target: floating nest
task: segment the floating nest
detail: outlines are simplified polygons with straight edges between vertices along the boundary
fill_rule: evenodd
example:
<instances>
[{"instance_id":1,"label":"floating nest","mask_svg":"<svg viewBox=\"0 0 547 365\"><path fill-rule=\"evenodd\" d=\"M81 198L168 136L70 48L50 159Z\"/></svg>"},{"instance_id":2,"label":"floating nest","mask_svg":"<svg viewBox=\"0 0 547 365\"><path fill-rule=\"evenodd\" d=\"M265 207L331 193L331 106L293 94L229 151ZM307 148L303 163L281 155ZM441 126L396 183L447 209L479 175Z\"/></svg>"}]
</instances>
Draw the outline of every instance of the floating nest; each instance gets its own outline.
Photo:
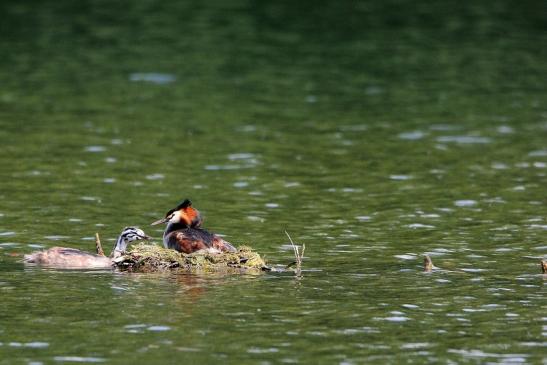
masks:
<instances>
[{"instance_id":1,"label":"floating nest","mask_svg":"<svg viewBox=\"0 0 547 365\"><path fill-rule=\"evenodd\" d=\"M119 269L123 271L153 272L162 271L241 271L245 272L250 271L270 271L263 258L251 248L247 246L240 246L237 253L229 252L215 253L203 251L190 254L181 253L171 249L167 249L157 245L141 243L133 246L130 251L119 257L114 260L114 265Z\"/></svg>"}]
</instances>

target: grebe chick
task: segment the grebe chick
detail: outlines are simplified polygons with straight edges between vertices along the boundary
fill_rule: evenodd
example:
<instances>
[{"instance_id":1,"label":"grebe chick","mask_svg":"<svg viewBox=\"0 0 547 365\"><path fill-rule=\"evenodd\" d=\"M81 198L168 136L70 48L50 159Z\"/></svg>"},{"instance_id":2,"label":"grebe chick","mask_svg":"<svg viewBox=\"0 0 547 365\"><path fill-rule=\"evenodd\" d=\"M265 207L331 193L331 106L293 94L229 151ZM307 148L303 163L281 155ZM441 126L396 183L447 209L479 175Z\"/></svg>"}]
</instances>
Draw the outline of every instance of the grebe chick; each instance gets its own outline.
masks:
<instances>
[{"instance_id":1,"label":"grebe chick","mask_svg":"<svg viewBox=\"0 0 547 365\"><path fill-rule=\"evenodd\" d=\"M234 246L217 235L209 232L201 228L203 221L198 210L192 207L191 201L186 199L176 207L170 210L166 213L165 217L151 224L154 225L165 223L167 224L163 237L164 247L176 250L185 253L190 253L202 250L206 250L228 252L238 252Z\"/></svg>"},{"instance_id":2,"label":"grebe chick","mask_svg":"<svg viewBox=\"0 0 547 365\"><path fill-rule=\"evenodd\" d=\"M146 240L150 238L140 229L135 227L125 227L121 233L109 257L93 254L73 248L59 247L54 247L47 250L35 252L24 256L24 263L33 263L49 267L66 268L108 268L112 266L113 260L123 254L130 242L141 240Z\"/></svg>"}]
</instances>

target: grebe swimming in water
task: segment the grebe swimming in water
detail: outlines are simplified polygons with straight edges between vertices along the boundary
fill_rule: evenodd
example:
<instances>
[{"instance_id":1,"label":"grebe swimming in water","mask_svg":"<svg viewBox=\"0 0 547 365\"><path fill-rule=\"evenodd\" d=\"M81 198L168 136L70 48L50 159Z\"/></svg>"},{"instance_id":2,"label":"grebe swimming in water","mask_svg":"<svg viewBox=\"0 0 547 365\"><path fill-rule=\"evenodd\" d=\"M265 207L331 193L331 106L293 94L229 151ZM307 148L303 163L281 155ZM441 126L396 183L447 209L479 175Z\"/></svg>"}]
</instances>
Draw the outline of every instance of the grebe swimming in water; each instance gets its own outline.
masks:
<instances>
[{"instance_id":1,"label":"grebe swimming in water","mask_svg":"<svg viewBox=\"0 0 547 365\"><path fill-rule=\"evenodd\" d=\"M35 252L24 256L24 262L39 264L45 266L63 268L107 268L112 266L114 259L122 255L130 242L141 240L146 240L150 238L140 229L135 227L125 227L121 233L109 257L93 254L73 248L58 247L54 247L47 250Z\"/></svg>"},{"instance_id":2,"label":"grebe swimming in water","mask_svg":"<svg viewBox=\"0 0 547 365\"><path fill-rule=\"evenodd\" d=\"M236 248L216 234L213 234L201 228L203 220L199 211L192 207L191 201L186 199L176 207L170 210L166 213L165 217L153 223L155 225L163 223L167 224L163 237L163 242L165 247L185 253L190 253L202 250L216 250L226 252L237 252Z\"/></svg>"}]
</instances>

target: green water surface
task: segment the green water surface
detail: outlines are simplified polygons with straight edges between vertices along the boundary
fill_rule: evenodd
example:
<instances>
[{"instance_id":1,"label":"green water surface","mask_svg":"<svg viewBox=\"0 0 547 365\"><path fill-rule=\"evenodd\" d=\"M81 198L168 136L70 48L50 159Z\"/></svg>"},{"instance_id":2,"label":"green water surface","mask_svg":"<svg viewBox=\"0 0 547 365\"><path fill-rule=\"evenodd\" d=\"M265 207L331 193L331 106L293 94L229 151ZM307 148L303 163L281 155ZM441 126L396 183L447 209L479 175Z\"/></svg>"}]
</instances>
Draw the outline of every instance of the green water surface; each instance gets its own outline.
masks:
<instances>
[{"instance_id":1,"label":"green water surface","mask_svg":"<svg viewBox=\"0 0 547 365\"><path fill-rule=\"evenodd\" d=\"M541 1L456 2L374 1L6 1L0 4L0 364L140 363L199 364L538 364L547 362L547 295L538 260L547 256L547 115L545 6ZM302 280L289 273L268 273L260 275L146 274L46 269L21 264L22 254L59 245L93 251L93 233L99 232L108 248L124 226L137 224L161 243L162 229L148 225L184 198L190 198L205 217L205 226L233 243L251 245L275 265L293 260L285 229L300 244L307 244ZM422 273L422 254L429 253L441 271Z\"/></svg>"}]
</instances>

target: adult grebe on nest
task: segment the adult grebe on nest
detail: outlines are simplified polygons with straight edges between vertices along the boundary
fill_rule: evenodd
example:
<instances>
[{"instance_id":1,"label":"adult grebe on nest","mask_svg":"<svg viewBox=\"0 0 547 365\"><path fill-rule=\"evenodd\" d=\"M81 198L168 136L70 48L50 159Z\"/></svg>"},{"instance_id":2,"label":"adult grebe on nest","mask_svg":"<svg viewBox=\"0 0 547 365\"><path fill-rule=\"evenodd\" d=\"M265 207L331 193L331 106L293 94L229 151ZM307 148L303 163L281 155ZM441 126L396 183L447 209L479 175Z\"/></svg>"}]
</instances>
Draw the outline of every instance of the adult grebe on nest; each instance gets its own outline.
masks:
<instances>
[{"instance_id":1,"label":"adult grebe on nest","mask_svg":"<svg viewBox=\"0 0 547 365\"><path fill-rule=\"evenodd\" d=\"M112 266L114 259L122 255L130 242L141 240L145 240L150 239L141 229L134 227L125 227L121 233L109 257L93 254L73 248L55 247L42 251L38 251L24 256L23 262L39 264L45 266L61 268L108 268Z\"/></svg>"},{"instance_id":2,"label":"adult grebe on nest","mask_svg":"<svg viewBox=\"0 0 547 365\"><path fill-rule=\"evenodd\" d=\"M198 210L192 207L191 201L186 199L176 207L168 211L164 218L152 223L152 225L167 223L167 226L164 232L163 241L165 247L185 253L190 253L202 250L216 250L226 252L237 252L235 247L217 235L204 230L201 226L203 221Z\"/></svg>"}]
</instances>

